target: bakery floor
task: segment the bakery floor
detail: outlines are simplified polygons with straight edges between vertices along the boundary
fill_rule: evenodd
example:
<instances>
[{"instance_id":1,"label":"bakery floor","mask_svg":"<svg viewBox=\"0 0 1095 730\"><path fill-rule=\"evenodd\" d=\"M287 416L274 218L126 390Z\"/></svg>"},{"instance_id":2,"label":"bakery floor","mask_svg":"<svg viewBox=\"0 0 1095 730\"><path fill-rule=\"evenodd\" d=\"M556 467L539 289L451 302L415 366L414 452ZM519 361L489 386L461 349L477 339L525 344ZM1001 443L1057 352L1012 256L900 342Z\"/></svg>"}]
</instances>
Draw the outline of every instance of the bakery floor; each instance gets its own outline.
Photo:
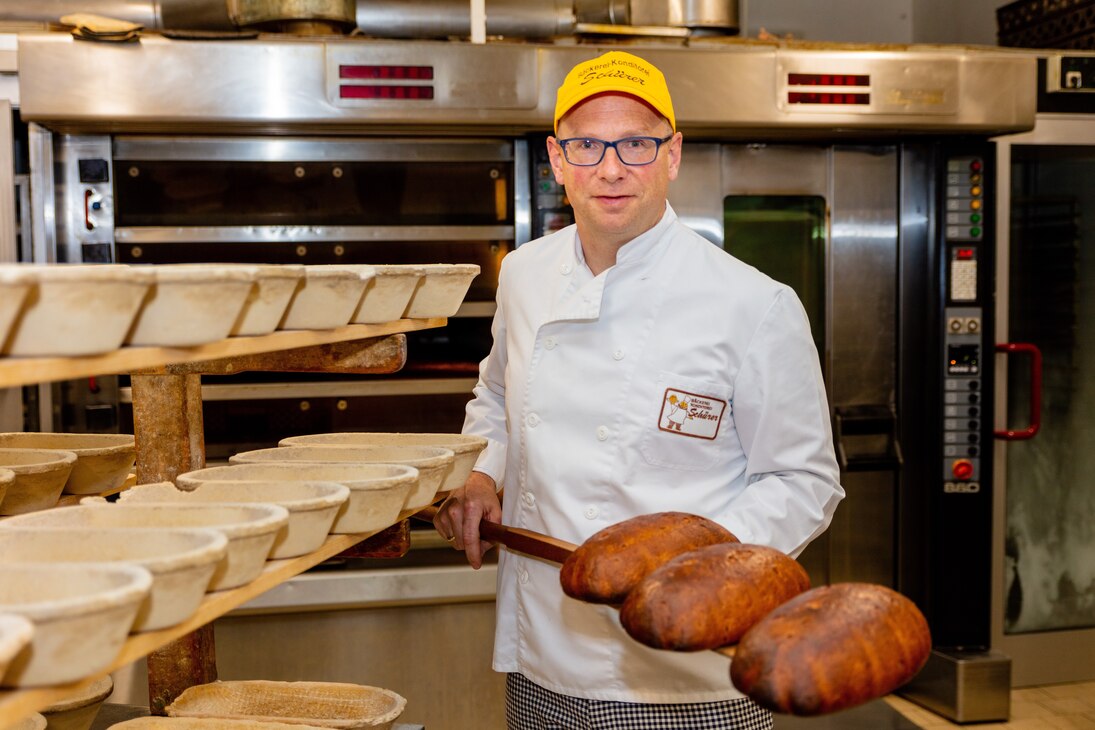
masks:
<instances>
[{"instance_id":1,"label":"bakery floor","mask_svg":"<svg viewBox=\"0 0 1095 730\"><path fill-rule=\"evenodd\" d=\"M793 718L782 716L776 717L775 730L905 730L915 728L973 728L977 730L1011 729L1018 730L1089 730L1095 727L1095 681L1089 682L1016 689L1011 692L1011 719L1005 723L985 723L958 725L909 701L893 696L836 715L817 718ZM117 722L148 714L147 708L105 704L91 730L105 730ZM419 730L422 725L396 725L394 730Z\"/></svg>"},{"instance_id":2,"label":"bakery floor","mask_svg":"<svg viewBox=\"0 0 1095 730\"><path fill-rule=\"evenodd\" d=\"M1011 694L1010 719L1005 723L986 723L958 725L907 700L897 697L887 697L886 703L919 728L934 729L964 727L979 730L1011 729L1020 730L1095 730L1095 681L1012 689Z\"/></svg>"}]
</instances>

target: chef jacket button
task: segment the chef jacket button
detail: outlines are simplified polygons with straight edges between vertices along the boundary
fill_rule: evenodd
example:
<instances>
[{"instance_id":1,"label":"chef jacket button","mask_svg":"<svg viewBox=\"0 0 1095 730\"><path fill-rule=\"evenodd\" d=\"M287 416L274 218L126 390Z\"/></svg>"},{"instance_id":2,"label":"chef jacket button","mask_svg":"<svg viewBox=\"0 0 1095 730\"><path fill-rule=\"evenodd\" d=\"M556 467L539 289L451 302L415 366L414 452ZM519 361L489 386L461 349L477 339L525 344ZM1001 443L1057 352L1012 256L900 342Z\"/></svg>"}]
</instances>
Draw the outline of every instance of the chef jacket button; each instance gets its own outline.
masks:
<instances>
[{"instance_id":1,"label":"chef jacket button","mask_svg":"<svg viewBox=\"0 0 1095 730\"><path fill-rule=\"evenodd\" d=\"M599 510L595 505L590 505L584 510L584 515L587 519L592 520L597 518L599 514Z\"/></svg>"},{"instance_id":2,"label":"chef jacket button","mask_svg":"<svg viewBox=\"0 0 1095 730\"><path fill-rule=\"evenodd\" d=\"M534 506L535 502L535 498L533 494L529 492L525 492L522 496L523 502L529 507Z\"/></svg>"},{"instance_id":3,"label":"chef jacket button","mask_svg":"<svg viewBox=\"0 0 1095 730\"><path fill-rule=\"evenodd\" d=\"M572 269L571 265L567 263L560 266L560 272L564 275L568 275L571 273Z\"/></svg>"},{"instance_id":4,"label":"chef jacket button","mask_svg":"<svg viewBox=\"0 0 1095 730\"><path fill-rule=\"evenodd\" d=\"M596 431L596 434L599 441L606 441L608 438L610 433L608 428L604 426L599 426Z\"/></svg>"},{"instance_id":5,"label":"chef jacket button","mask_svg":"<svg viewBox=\"0 0 1095 730\"><path fill-rule=\"evenodd\" d=\"M613 353L613 358L618 361L623 359L625 355L624 351L621 349L616 349Z\"/></svg>"},{"instance_id":6,"label":"chef jacket button","mask_svg":"<svg viewBox=\"0 0 1095 730\"><path fill-rule=\"evenodd\" d=\"M526 423L531 427L536 427L540 422L540 418L536 413L532 413L527 416Z\"/></svg>"},{"instance_id":7,"label":"chef jacket button","mask_svg":"<svg viewBox=\"0 0 1095 730\"><path fill-rule=\"evenodd\" d=\"M522 584L527 584L529 580L529 573L525 570L521 570L519 575L519 579Z\"/></svg>"},{"instance_id":8,"label":"chef jacket button","mask_svg":"<svg viewBox=\"0 0 1095 730\"><path fill-rule=\"evenodd\" d=\"M549 350L554 349L557 343L555 336L550 336L545 339L544 344L545 348Z\"/></svg>"}]
</instances>

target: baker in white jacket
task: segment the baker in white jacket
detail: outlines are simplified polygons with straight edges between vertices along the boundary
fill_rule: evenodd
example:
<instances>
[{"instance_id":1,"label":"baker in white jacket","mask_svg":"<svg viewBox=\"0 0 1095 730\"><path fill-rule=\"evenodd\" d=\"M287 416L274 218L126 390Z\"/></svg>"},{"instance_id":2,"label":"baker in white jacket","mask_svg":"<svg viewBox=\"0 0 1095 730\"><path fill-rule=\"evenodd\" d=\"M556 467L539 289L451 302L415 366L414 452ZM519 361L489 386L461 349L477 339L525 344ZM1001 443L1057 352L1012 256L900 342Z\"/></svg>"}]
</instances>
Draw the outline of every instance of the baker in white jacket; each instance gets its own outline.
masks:
<instances>
[{"instance_id":1,"label":"baker in white jacket","mask_svg":"<svg viewBox=\"0 0 1095 730\"><path fill-rule=\"evenodd\" d=\"M489 439L468 483L442 504L434 526L478 568L489 545L478 536L480 519L526 528L579 544L608 525L642 514L669 511L692 512L720 522L744 542L770 545L795 556L827 527L843 492L833 451L828 406L807 316L793 291L732 257L679 222L665 195L681 164L682 141L663 74L652 65L629 53L612 52L576 65L558 91L554 135L546 141L555 179L566 188L577 224L522 246L504 259L499 280L492 350L483 362L463 430ZM712 652L681 654L647 648L626 636L614 608L578 602L562 594L558 566L503 549L499 562L494 670L507 673L507 722L514 729L771 728L771 716L731 687L726 658Z\"/></svg>"}]
</instances>

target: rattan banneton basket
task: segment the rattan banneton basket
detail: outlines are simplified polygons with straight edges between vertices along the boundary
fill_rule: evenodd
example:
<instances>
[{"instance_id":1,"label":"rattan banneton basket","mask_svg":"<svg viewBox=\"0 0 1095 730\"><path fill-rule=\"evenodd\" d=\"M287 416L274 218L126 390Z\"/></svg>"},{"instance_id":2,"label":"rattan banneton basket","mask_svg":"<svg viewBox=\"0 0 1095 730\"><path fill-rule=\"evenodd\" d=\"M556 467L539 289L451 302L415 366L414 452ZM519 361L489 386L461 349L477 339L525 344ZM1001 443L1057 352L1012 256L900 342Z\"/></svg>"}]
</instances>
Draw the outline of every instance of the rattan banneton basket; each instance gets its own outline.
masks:
<instances>
[{"instance_id":1,"label":"rattan banneton basket","mask_svg":"<svg viewBox=\"0 0 1095 730\"><path fill-rule=\"evenodd\" d=\"M326 730L317 726L264 721L216 718L193 718L148 716L135 718L111 725L111 729L130 730Z\"/></svg>"},{"instance_id":2,"label":"rattan banneton basket","mask_svg":"<svg viewBox=\"0 0 1095 730\"><path fill-rule=\"evenodd\" d=\"M389 729L405 708L406 699L387 689L357 684L321 682L285 682L254 680L216 682L188 688L166 708L167 716L174 717L245 719L333 728L366 728L377 730Z\"/></svg>"}]
</instances>

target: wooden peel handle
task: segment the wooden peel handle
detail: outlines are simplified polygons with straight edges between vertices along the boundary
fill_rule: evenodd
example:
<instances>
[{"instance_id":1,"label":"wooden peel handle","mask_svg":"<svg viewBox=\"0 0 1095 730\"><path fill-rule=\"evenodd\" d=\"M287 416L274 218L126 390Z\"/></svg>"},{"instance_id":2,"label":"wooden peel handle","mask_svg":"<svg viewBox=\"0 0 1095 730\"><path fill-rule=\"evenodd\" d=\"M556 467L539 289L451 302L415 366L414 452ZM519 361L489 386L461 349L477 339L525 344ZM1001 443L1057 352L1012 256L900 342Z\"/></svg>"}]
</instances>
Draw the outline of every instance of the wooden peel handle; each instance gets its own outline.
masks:
<instances>
[{"instance_id":1,"label":"wooden peel handle","mask_svg":"<svg viewBox=\"0 0 1095 730\"><path fill-rule=\"evenodd\" d=\"M529 530L507 526L482 520L479 527L482 539L502 544L511 549L528 555L561 564L578 547L571 543ZM429 506L415 514L415 518L432 522L438 511L437 507Z\"/></svg>"}]
</instances>

